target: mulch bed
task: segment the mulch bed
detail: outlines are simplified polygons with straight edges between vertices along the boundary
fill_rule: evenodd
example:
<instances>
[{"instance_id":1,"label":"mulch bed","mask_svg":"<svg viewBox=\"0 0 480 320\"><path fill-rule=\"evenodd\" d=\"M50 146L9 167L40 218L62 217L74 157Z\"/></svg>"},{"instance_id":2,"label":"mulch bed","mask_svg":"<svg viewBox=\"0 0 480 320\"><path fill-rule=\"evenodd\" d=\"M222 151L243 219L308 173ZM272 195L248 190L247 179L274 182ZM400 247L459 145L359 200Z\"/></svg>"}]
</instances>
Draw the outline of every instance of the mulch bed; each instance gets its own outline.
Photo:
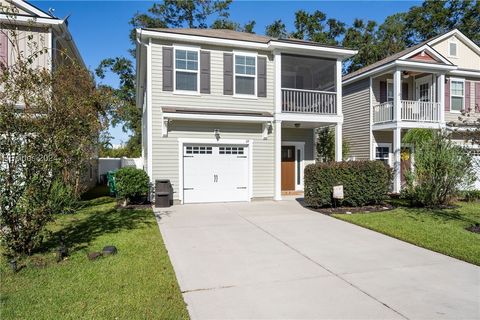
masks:
<instances>
[{"instance_id":1,"label":"mulch bed","mask_svg":"<svg viewBox=\"0 0 480 320\"><path fill-rule=\"evenodd\" d=\"M381 205L375 205L359 207L347 207L325 208L308 208L314 211L327 215L336 214L357 214L377 212L382 212L394 209L393 205L387 204L383 204Z\"/></svg>"},{"instance_id":2,"label":"mulch bed","mask_svg":"<svg viewBox=\"0 0 480 320\"><path fill-rule=\"evenodd\" d=\"M465 228L468 231L475 233L480 233L480 224L477 224L473 225L469 227Z\"/></svg>"}]
</instances>

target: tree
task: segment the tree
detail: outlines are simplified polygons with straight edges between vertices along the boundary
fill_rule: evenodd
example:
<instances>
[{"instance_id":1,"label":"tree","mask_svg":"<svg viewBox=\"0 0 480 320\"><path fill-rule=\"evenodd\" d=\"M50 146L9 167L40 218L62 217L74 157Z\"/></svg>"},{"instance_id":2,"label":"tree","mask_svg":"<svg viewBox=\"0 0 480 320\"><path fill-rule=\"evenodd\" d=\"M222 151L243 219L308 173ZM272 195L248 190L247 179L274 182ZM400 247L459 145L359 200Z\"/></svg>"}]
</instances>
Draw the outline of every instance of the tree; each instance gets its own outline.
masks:
<instances>
[{"instance_id":1,"label":"tree","mask_svg":"<svg viewBox=\"0 0 480 320\"><path fill-rule=\"evenodd\" d=\"M370 64L378 61L380 56L377 41L377 23L374 21L365 22L360 19L356 19L351 27L348 28L342 43L343 46L358 49L358 53L350 59L347 65L347 72L351 72Z\"/></svg>"},{"instance_id":2,"label":"tree","mask_svg":"<svg viewBox=\"0 0 480 320\"><path fill-rule=\"evenodd\" d=\"M275 38L286 38L288 33L287 32L285 24L279 19L280 20L276 20L271 24L266 26L265 33L267 36Z\"/></svg>"},{"instance_id":3,"label":"tree","mask_svg":"<svg viewBox=\"0 0 480 320\"><path fill-rule=\"evenodd\" d=\"M16 15L12 15L9 23L1 26L0 32L6 33L10 49L14 57L8 65L0 64L0 152L1 157L0 174L0 239L7 255L31 254L42 239L42 233L47 223L53 219L54 211L49 200L53 191L54 181L58 181L76 191L77 195L81 192L80 178L83 170L95 153L99 134L105 123L103 119L105 102L103 92L96 89L91 74L64 52L56 53L63 56L64 64L50 71L44 67L34 67L38 58L48 53L44 43L34 41L32 37L19 32L14 28ZM26 42L29 51L20 50L19 42Z\"/></svg>"},{"instance_id":4,"label":"tree","mask_svg":"<svg viewBox=\"0 0 480 320\"><path fill-rule=\"evenodd\" d=\"M322 162L331 162L335 161L335 135L334 130L330 127L324 127L316 130L317 137L316 148L316 153L315 160ZM342 142L342 159L346 160L348 156L350 148L349 142L345 138Z\"/></svg>"},{"instance_id":5,"label":"tree","mask_svg":"<svg viewBox=\"0 0 480 320\"><path fill-rule=\"evenodd\" d=\"M453 143L445 132L422 129L417 129L408 131L403 140L408 143L414 143L414 153L415 159L414 166L414 170L405 174L406 182L406 186L402 191L402 195L416 204L429 207L435 207L447 205L457 196L460 190L467 189L473 183L475 175L474 175L472 158L466 149Z\"/></svg>"},{"instance_id":6,"label":"tree","mask_svg":"<svg viewBox=\"0 0 480 320\"><path fill-rule=\"evenodd\" d=\"M296 30L292 34L293 38L308 40L330 45L338 45L340 41L337 39L345 33L345 23L339 21L335 19L327 19L326 14L318 10L316 10L311 14L303 10L295 11L295 21L294 25Z\"/></svg>"}]
</instances>

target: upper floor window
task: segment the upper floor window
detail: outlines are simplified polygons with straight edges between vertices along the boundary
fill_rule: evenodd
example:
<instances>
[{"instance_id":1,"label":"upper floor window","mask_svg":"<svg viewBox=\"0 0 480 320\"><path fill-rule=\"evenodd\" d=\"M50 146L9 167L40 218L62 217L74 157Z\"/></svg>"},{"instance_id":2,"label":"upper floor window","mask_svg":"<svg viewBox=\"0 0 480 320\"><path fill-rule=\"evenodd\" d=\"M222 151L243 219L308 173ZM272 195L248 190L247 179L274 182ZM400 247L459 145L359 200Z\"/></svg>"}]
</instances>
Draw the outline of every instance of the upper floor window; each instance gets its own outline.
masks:
<instances>
[{"instance_id":1,"label":"upper floor window","mask_svg":"<svg viewBox=\"0 0 480 320\"><path fill-rule=\"evenodd\" d=\"M457 57L457 51L458 51L457 47L457 43L455 42L449 42L449 48L448 46L449 53L449 57Z\"/></svg>"},{"instance_id":2,"label":"upper floor window","mask_svg":"<svg viewBox=\"0 0 480 320\"><path fill-rule=\"evenodd\" d=\"M464 109L464 82L462 81L456 80L452 80L451 83L451 110L454 111L460 111Z\"/></svg>"},{"instance_id":3,"label":"upper floor window","mask_svg":"<svg viewBox=\"0 0 480 320\"><path fill-rule=\"evenodd\" d=\"M186 91L198 91L198 51L179 49L175 49L175 90Z\"/></svg>"},{"instance_id":4,"label":"upper floor window","mask_svg":"<svg viewBox=\"0 0 480 320\"><path fill-rule=\"evenodd\" d=\"M235 55L235 94L246 95L255 95L256 71L256 56L240 55Z\"/></svg>"}]
</instances>

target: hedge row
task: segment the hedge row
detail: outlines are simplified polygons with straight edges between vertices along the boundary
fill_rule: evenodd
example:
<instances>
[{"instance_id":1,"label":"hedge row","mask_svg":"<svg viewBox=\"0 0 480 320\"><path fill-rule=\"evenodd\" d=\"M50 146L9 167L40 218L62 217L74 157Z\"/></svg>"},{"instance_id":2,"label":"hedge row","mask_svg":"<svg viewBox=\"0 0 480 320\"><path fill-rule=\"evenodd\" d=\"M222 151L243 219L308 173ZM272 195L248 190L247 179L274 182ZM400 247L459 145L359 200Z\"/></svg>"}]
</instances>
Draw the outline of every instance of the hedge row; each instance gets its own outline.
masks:
<instances>
[{"instance_id":1,"label":"hedge row","mask_svg":"<svg viewBox=\"0 0 480 320\"><path fill-rule=\"evenodd\" d=\"M330 207L334 205L341 206L349 206L354 207L381 203L386 199L391 185L392 174L391 169L381 162L377 161L352 161L348 162L339 162L321 163L308 165L305 169L304 180L304 194L305 202L308 206L315 207ZM344 199L334 201L333 196L333 186L343 185L344 193Z\"/></svg>"}]
</instances>

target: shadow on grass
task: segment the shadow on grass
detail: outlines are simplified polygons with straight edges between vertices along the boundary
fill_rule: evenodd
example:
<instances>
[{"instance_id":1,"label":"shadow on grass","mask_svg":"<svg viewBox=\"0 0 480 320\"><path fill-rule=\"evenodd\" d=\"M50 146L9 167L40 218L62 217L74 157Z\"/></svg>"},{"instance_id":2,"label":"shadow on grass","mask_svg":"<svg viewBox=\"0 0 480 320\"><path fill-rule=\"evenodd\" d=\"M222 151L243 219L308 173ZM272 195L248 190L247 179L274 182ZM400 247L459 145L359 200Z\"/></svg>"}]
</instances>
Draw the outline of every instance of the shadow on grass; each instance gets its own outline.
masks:
<instances>
[{"instance_id":1,"label":"shadow on grass","mask_svg":"<svg viewBox=\"0 0 480 320\"><path fill-rule=\"evenodd\" d=\"M409 206L411 207L402 207L408 214L411 218L417 220L421 219L421 214L427 214L431 217L435 219L443 222L456 221L472 224L478 223L478 221L471 219L468 215L462 214L458 207L452 208L420 208L416 207Z\"/></svg>"},{"instance_id":2,"label":"shadow on grass","mask_svg":"<svg viewBox=\"0 0 480 320\"><path fill-rule=\"evenodd\" d=\"M93 210L89 212L87 217L73 221L68 225L62 229L53 233L47 242L45 242L39 250L39 252L46 252L58 247L62 238L70 254L88 247L89 243L98 237L107 234L113 234L125 230L129 230L141 228L155 224L151 219L153 213L149 210L134 210L109 208L101 210ZM111 202L111 198L110 200L104 203Z\"/></svg>"}]
</instances>

